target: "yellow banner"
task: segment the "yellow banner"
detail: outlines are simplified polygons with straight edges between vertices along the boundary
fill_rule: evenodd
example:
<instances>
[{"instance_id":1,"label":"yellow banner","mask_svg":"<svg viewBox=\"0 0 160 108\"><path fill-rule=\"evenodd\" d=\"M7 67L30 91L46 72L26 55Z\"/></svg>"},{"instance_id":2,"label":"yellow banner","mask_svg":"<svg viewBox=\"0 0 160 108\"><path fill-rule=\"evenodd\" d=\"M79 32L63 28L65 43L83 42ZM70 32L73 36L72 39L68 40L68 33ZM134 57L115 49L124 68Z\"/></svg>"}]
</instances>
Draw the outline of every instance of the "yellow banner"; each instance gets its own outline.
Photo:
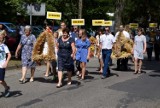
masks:
<instances>
[{"instance_id":1,"label":"yellow banner","mask_svg":"<svg viewBox=\"0 0 160 108\"><path fill-rule=\"evenodd\" d=\"M112 26L112 21L104 21L103 27L104 26Z\"/></svg>"},{"instance_id":2,"label":"yellow banner","mask_svg":"<svg viewBox=\"0 0 160 108\"><path fill-rule=\"evenodd\" d=\"M103 26L104 22L104 20L92 20L92 26Z\"/></svg>"},{"instance_id":3,"label":"yellow banner","mask_svg":"<svg viewBox=\"0 0 160 108\"><path fill-rule=\"evenodd\" d=\"M61 20L62 13L60 12L51 12L47 11L47 19L50 19Z\"/></svg>"},{"instance_id":4,"label":"yellow banner","mask_svg":"<svg viewBox=\"0 0 160 108\"><path fill-rule=\"evenodd\" d=\"M131 28L138 28L139 26L139 24L137 23L130 23L129 26Z\"/></svg>"},{"instance_id":5,"label":"yellow banner","mask_svg":"<svg viewBox=\"0 0 160 108\"><path fill-rule=\"evenodd\" d=\"M72 19L71 22L72 25L82 26L85 25L85 20L83 19Z\"/></svg>"},{"instance_id":6,"label":"yellow banner","mask_svg":"<svg viewBox=\"0 0 160 108\"><path fill-rule=\"evenodd\" d=\"M149 27L153 28L158 26L158 24L156 23L149 23Z\"/></svg>"}]
</instances>

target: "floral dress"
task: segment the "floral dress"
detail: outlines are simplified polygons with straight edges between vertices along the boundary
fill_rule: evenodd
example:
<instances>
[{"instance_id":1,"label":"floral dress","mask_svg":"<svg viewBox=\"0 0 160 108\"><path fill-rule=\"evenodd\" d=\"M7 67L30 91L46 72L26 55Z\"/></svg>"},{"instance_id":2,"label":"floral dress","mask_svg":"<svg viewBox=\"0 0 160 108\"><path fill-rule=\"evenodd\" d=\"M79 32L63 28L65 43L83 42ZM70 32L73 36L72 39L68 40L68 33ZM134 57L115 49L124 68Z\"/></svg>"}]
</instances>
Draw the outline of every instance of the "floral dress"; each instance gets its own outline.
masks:
<instances>
[{"instance_id":1,"label":"floral dress","mask_svg":"<svg viewBox=\"0 0 160 108\"><path fill-rule=\"evenodd\" d=\"M22 63L22 67L35 67L36 65L36 63L32 61L31 56L32 58L32 52L34 44L36 40L35 36L32 34L30 36L22 35L20 41L21 46L22 44L22 50L21 57Z\"/></svg>"}]
</instances>

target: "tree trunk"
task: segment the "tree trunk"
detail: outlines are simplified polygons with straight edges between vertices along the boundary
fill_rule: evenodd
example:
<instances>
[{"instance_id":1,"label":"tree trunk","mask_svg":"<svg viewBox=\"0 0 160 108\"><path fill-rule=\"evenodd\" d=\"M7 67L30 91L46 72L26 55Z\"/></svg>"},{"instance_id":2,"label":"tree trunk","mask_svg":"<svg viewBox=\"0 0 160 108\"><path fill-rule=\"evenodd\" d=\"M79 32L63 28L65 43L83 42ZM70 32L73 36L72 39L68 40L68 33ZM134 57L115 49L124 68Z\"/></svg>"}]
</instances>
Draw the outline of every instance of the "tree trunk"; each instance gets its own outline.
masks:
<instances>
[{"instance_id":1,"label":"tree trunk","mask_svg":"<svg viewBox=\"0 0 160 108\"><path fill-rule=\"evenodd\" d=\"M115 14L115 32L117 32L120 25L122 25L122 12L124 8L124 6L125 0L116 0L116 5L115 9L116 7Z\"/></svg>"},{"instance_id":2,"label":"tree trunk","mask_svg":"<svg viewBox=\"0 0 160 108\"><path fill-rule=\"evenodd\" d=\"M83 4L83 0L79 0L79 7L78 14L78 18L81 19L82 17L82 10Z\"/></svg>"}]
</instances>

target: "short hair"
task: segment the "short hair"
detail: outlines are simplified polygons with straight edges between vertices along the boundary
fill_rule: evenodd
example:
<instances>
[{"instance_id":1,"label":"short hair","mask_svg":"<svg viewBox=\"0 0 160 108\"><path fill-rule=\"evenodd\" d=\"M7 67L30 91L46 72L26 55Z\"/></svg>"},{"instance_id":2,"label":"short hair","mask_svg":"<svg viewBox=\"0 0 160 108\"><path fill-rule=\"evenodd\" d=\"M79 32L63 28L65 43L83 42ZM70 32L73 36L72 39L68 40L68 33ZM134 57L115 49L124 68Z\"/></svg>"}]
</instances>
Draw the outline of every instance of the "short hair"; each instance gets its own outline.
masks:
<instances>
[{"instance_id":1,"label":"short hair","mask_svg":"<svg viewBox=\"0 0 160 108\"><path fill-rule=\"evenodd\" d=\"M24 29L25 31L26 29L31 31L31 27L32 26L26 25Z\"/></svg>"},{"instance_id":2,"label":"short hair","mask_svg":"<svg viewBox=\"0 0 160 108\"><path fill-rule=\"evenodd\" d=\"M144 33L145 35L145 32L143 28L139 27L137 30L138 32L141 31L143 35Z\"/></svg>"},{"instance_id":3,"label":"short hair","mask_svg":"<svg viewBox=\"0 0 160 108\"><path fill-rule=\"evenodd\" d=\"M64 28L66 29L62 30L63 34L65 32L69 34L69 29L68 28Z\"/></svg>"},{"instance_id":4,"label":"short hair","mask_svg":"<svg viewBox=\"0 0 160 108\"><path fill-rule=\"evenodd\" d=\"M100 28L99 27L98 32L102 32L100 33L104 34L104 28Z\"/></svg>"}]
</instances>

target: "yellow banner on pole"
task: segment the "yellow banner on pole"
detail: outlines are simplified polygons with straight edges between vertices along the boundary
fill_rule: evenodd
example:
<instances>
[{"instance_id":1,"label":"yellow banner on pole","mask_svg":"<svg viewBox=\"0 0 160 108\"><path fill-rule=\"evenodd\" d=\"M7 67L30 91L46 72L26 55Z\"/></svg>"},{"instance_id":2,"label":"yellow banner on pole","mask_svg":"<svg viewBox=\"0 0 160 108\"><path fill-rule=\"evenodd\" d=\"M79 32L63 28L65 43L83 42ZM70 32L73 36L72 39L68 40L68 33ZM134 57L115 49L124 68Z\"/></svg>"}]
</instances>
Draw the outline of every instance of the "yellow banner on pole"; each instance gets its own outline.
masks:
<instances>
[{"instance_id":1,"label":"yellow banner on pole","mask_svg":"<svg viewBox=\"0 0 160 108\"><path fill-rule=\"evenodd\" d=\"M158 24L156 23L149 23L149 27L153 28L158 26Z\"/></svg>"},{"instance_id":2,"label":"yellow banner on pole","mask_svg":"<svg viewBox=\"0 0 160 108\"><path fill-rule=\"evenodd\" d=\"M92 26L103 26L104 22L104 20L92 20Z\"/></svg>"},{"instance_id":3,"label":"yellow banner on pole","mask_svg":"<svg viewBox=\"0 0 160 108\"><path fill-rule=\"evenodd\" d=\"M139 26L139 24L137 23L130 23L129 26L129 28L138 28Z\"/></svg>"},{"instance_id":4,"label":"yellow banner on pole","mask_svg":"<svg viewBox=\"0 0 160 108\"><path fill-rule=\"evenodd\" d=\"M104 21L103 27L104 26L112 26L113 22L112 24L112 21Z\"/></svg>"},{"instance_id":5,"label":"yellow banner on pole","mask_svg":"<svg viewBox=\"0 0 160 108\"><path fill-rule=\"evenodd\" d=\"M47 19L50 19L61 20L62 14L61 12L51 12L47 11Z\"/></svg>"},{"instance_id":6,"label":"yellow banner on pole","mask_svg":"<svg viewBox=\"0 0 160 108\"><path fill-rule=\"evenodd\" d=\"M84 26L85 24L85 20L83 19L71 19L71 25Z\"/></svg>"}]
</instances>

